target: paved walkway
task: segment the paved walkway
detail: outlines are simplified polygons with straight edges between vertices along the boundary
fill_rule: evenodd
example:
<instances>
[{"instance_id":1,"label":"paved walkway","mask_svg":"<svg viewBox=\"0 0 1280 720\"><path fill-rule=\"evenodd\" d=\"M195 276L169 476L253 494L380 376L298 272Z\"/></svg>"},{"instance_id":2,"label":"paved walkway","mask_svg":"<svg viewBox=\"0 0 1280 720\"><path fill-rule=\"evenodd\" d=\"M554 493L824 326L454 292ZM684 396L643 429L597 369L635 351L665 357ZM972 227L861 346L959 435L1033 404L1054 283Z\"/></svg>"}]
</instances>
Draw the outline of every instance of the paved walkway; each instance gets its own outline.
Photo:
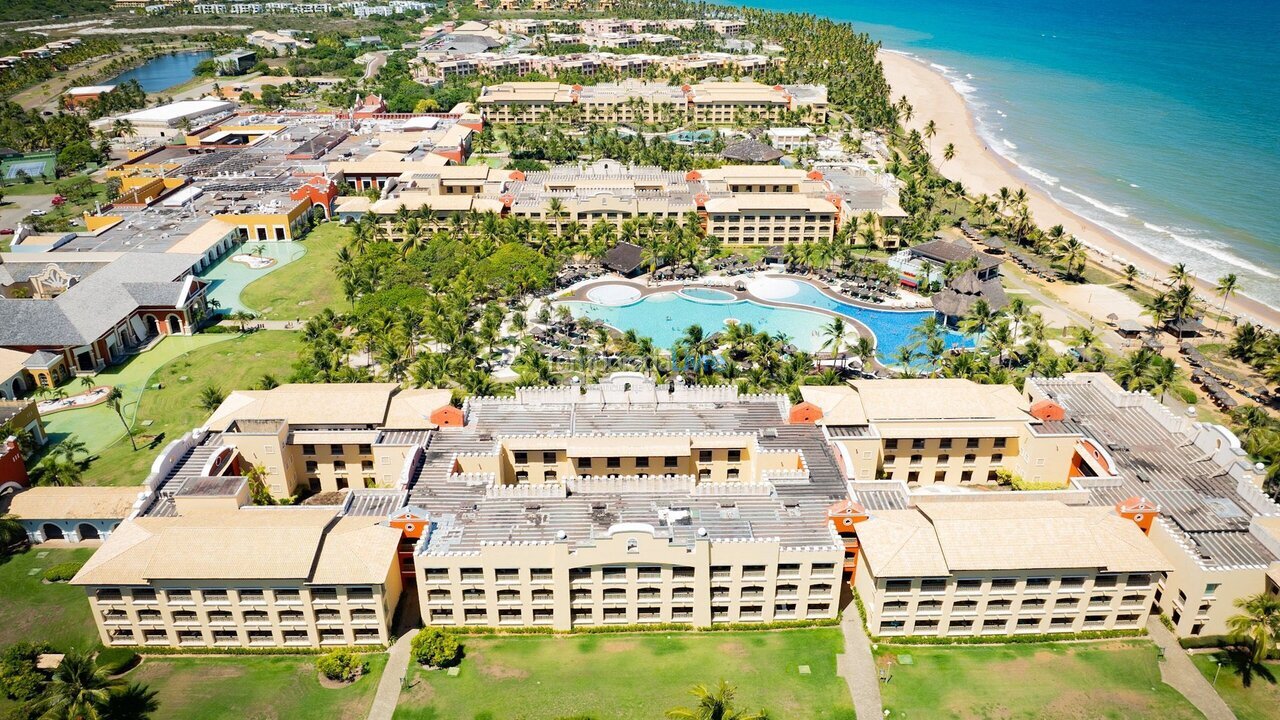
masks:
<instances>
[{"instance_id":1,"label":"paved walkway","mask_svg":"<svg viewBox=\"0 0 1280 720\"><path fill-rule=\"evenodd\" d=\"M844 653L837 656L837 673L847 682L854 704L857 720L882 720L884 715L877 672L868 637L862 624L856 607L851 604L845 608L841 624L844 637Z\"/></svg>"},{"instance_id":2,"label":"paved walkway","mask_svg":"<svg viewBox=\"0 0 1280 720\"><path fill-rule=\"evenodd\" d=\"M247 329L257 328L263 330L290 330L301 331L305 325L305 321L298 322L294 321L264 320L253 319L244 323L244 327ZM219 322L219 325L232 328L236 330L240 330L241 322L229 319L224 319Z\"/></svg>"},{"instance_id":3,"label":"paved walkway","mask_svg":"<svg viewBox=\"0 0 1280 720\"><path fill-rule=\"evenodd\" d=\"M410 648L414 633L406 633L399 638L389 651L389 659L381 677L375 697L368 716L369 720L391 720L395 710L407 673L411 659Z\"/></svg>"},{"instance_id":4,"label":"paved walkway","mask_svg":"<svg viewBox=\"0 0 1280 720\"><path fill-rule=\"evenodd\" d=\"M1149 618L1147 627L1150 637L1164 652L1164 660L1159 663L1162 680L1178 691L1210 720L1236 720L1236 716L1195 666L1184 649L1180 646L1172 633L1154 615Z\"/></svg>"}]
</instances>

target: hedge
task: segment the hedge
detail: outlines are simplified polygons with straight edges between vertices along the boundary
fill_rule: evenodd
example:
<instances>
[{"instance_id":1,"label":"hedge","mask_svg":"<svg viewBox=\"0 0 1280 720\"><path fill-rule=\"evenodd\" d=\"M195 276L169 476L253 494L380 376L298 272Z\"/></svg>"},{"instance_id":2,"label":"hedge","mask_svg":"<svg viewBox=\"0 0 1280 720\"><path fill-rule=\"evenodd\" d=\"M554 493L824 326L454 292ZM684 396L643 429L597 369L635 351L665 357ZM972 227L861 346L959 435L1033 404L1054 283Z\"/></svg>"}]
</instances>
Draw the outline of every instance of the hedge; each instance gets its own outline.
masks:
<instances>
[{"instance_id":1,"label":"hedge","mask_svg":"<svg viewBox=\"0 0 1280 720\"><path fill-rule=\"evenodd\" d=\"M326 654L340 648L359 654L374 654L387 651L387 647L383 645L361 645L359 646L327 646L319 648L309 647L247 647L170 647L132 646L131 649L145 656L162 655L208 655L212 656L255 655L305 656Z\"/></svg>"},{"instance_id":2,"label":"hedge","mask_svg":"<svg viewBox=\"0 0 1280 720\"><path fill-rule=\"evenodd\" d=\"M444 628L449 632L459 635L575 635L604 634L636 634L666 632L688 632L692 633L761 631L836 626L840 621L839 617L813 620L789 620L764 623L723 623L699 628L689 623L659 623L595 626L580 627L569 630L560 630L547 626L527 627L517 626L508 628L487 626Z\"/></svg>"},{"instance_id":3,"label":"hedge","mask_svg":"<svg viewBox=\"0 0 1280 720\"><path fill-rule=\"evenodd\" d=\"M99 650L96 656L96 664L109 675L117 675L130 669L139 661L139 655L133 648L117 647L110 647Z\"/></svg>"},{"instance_id":4,"label":"hedge","mask_svg":"<svg viewBox=\"0 0 1280 720\"><path fill-rule=\"evenodd\" d=\"M66 562L53 565L46 569L43 574L43 579L50 582L66 582L73 578L83 566L85 562Z\"/></svg>"},{"instance_id":5,"label":"hedge","mask_svg":"<svg viewBox=\"0 0 1280 720\"><path fill-rule=\"evenodd\" d=\"M1221 635L1184 636L1178 640L1180 646L1185 649L1226 649L1242 647L1242 643L1230 636ZM1266 657L1271 660L1280 659L1280 648L1273 648Z\"/></svg>"},{"instance_id":6,"label":"hedge","mask_svg":"<svg viewBox=\"0 0 1280 720\"><path fill-rule=\"evenodd\" d=\"M1128 638L1144 637L1147 632L1143 629L1124 630L1085 631L1078 633L1054 633L1019 635L993 635L950 637L924 636L889 637L883 636L873 637L874 642L887 645L982 645L1031 644L1055 642Z\"/></svg>"}]
</instances>

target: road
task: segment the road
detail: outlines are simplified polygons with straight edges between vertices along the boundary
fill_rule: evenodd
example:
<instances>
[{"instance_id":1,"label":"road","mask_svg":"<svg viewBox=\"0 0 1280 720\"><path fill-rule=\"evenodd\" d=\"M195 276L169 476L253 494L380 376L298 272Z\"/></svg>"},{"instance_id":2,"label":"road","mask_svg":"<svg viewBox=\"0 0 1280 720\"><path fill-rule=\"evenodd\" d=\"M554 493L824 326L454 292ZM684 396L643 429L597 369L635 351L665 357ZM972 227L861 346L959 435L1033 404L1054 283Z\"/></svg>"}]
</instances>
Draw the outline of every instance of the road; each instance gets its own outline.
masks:
<instances>
[{"instance_id":1,"label":"road","mask_svg":"<svg viewBox=\"0 0 1280 720\"><path fill-rule=\"evenodd\" d=\"M363 79L367 81L372 79L386 62L387 52L375 52L366 66Z\"/></svg>"},{"instance_id":2,"label":"road","mask_svg":"<svg viewBox=\"0 0 1280 720\"><path fill-rule=\"evenodd\" d=\"M16 230L18 223L29 214L32 209L39 208L51 208L51 202L52 195L33 195L23 196L5 195L4 201L0 203L0 228L10 228Z\"/></svg>"}]
</instances>

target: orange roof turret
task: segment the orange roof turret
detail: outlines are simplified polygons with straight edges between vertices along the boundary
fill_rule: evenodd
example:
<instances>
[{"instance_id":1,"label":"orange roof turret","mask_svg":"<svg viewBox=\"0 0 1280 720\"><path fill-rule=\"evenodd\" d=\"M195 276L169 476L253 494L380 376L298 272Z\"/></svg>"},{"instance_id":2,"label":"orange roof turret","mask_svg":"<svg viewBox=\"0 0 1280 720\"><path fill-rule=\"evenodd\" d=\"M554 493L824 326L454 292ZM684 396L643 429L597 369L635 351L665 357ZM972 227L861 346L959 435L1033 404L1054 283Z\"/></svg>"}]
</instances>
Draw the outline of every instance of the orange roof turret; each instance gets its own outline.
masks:
<instances>
[{"instance_id":1,"label":"orange roof turret","mask_svg":"<svg viewBox=\"0 0 1280 720\"><path fill-rule=\"evenodd\" d=\"M687 173L684 180L691 182L698 181L702 180L702 174L696 170L692 170Z\"/></svg>"},{"instance_id":2,"label":"orange roof turret","mask_svg":"<svg viewBox=\"0 0 1280 720\"><path fill-rule=\"evenodd\" d=\"M791 408L788 420L789 424L813 424L819 419L823 418L823 412L820 407L812 403L806 401L797 404Z\"/></svg>"},{"instance_id":3,"label":"orange roof turret","mask_svg":"<svg viewBox=\"0 0 1280 720\"><path fill-rule=\"evenodd\" d=\"M1050 400L1040 400L1031 404L1029 411L1031 415L1037 419L1045 422L1054 421L1060 421L1065 419L1065 411L1062 406Z\"/></svg>"},{"instance_id":4,"label":"orange roof turret","mask_svg":"<svg viewBox=\"0 0 1280 720\"><path fill-rule=\"evenodd\" d=\"M1155 503L1143 497L1132 496L1117 503L1115 507L1118 514L1136 523L1145 534L1149 534L1152 525L1155 519L1159 514L1159 508Z\"/></svg>"},{"instance_id":5,"label":"orange roof turret","mask_svg":"<svg viewBox=\"0 0 1280 720\"><path fill-rule=\"evenodd\" d=\"M513 170L509 175L509 179L515 181L522 181L526 180L526 176L524 172L517 170Z\"/></svg>"},{"instance_id":6,"label":"orange roof turret","mask_svg":"<svg viewBox=\"0 0 1280 720\"><path fill-rule=\"evenodd\" d=\"M806 176L807 179L817 181L821 181L825 179L823 173L817 170L811 170Z\"/></svg>"}]
</instances>

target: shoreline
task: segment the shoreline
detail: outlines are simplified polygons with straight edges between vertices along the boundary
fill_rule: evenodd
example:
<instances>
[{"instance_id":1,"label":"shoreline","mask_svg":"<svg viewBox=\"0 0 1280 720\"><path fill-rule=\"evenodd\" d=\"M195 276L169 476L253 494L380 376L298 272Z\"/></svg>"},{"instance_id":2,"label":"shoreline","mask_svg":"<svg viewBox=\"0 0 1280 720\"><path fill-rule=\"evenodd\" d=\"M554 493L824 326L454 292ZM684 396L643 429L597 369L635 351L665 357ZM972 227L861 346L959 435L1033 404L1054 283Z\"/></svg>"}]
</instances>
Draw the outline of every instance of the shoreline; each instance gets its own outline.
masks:
<instances>
[{"instance_id":1,"label":"shoreline","mask_svg":"<svg viewBox=\"0 0 1280 720\"><path fill-rule=\"evenodd\" d=\"M905 94L915 111L907 128L921 130L930 119L935 122L937 133L932 142L935 157L940 157L941 148L948 143L954 144L956 152L954 159L943 163L941 173L951 180L962 182L969 193L994 195L1002 185L1013 190L1024 187L1028 196L1028 206L1038 226L1049 227L1059 224L1091 249L1091 260L1111 269L1118 269L1131 262L1144 274L1138 284L1147 287L1163 282L1172 263L1162 259L1059 204L1032 183L1031 178L1006 158L990 148L978 132L973 115L964 99L947 78L924 61L906 53L882 49L878 54L893 102ZM1238 292L1233 294L1226 306L1229 313L1271 328L1280 327L1280 310ZM1197 278L1194 284L1207 309L1215 311L1221 307L1221 298L1213 293L1216 282Z\"/></svg>"}]
</instances>

